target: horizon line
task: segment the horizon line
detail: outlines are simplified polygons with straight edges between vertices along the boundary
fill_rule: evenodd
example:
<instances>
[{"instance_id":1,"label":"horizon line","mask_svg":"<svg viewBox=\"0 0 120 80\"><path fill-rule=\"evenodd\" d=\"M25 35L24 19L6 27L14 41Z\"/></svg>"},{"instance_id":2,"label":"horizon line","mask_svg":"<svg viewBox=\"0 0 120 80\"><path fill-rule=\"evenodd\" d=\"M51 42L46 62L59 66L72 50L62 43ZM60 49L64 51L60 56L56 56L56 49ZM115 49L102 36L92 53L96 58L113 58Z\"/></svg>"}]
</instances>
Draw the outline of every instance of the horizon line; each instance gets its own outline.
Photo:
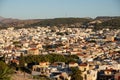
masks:
<instances>
[{"instance_id":1,"label":"horizon line","mask_svg":"<svg viewBox=\"0 0 120 80\"><path fill-rule=\"evenodd\" d=\"M69 16L65 17L66 16L60 17L55 17L43 18L21 18L9 17L0 16L0 17L8 19L15 19L24 20L37 19L50 19L63 18L86 18L90 19L88 18L94 19L98 17L120 17L120 15L114 16L110 15L112 16L102 16L90 17L89 16L83 17L76 17L72 16L74 17L71 16L67 17Z\"/></svg>"}]
</instances>

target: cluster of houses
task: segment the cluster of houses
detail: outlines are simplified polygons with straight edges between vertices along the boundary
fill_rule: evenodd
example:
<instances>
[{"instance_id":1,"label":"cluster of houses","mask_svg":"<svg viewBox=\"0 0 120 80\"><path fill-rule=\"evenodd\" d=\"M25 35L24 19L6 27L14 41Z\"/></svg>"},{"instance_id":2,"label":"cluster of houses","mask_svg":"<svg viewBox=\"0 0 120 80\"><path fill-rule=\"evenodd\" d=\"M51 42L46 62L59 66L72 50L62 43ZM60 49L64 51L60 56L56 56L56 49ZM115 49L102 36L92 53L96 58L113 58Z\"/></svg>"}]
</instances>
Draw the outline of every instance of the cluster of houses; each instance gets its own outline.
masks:
<instances>
[{"instance_id":1,"label":"cluster of houses","mask_svg":"<svg viewBox=\"0 0 120 80\"><path fill-rule=\"evenodd\" d=\"M95 31L91 29L75 28L67 28L63 27L59 28L55 26L56 27L52 27L52 28L48 26L49 27L26 28L28 29L23 28L21 29L15 29L11 27L11 28L0 30L0 57L4 55L5 55L5 61L6 63L10 63L11 61L16 62L18 65L19 63L18 57L20 57L21 53L25 55L25 56L30 55L44 55L54 53L54 54L71 55L77 55L79 58L79 62L71 62L68 64L63 63L65 62L57 62L50 64L52 63L46 62L40 62L39 65L34 65L32 68L32 75L45 75L53 79L57 79L57 80L61 79L66 80L64 79L70 80L71 78L70 74L72 73L70 69L70 67L78 67L82 72L82 76L84 80L119 80L120 78L120 30L112 30L106 29Z\"/></svg>"}]
</instances>

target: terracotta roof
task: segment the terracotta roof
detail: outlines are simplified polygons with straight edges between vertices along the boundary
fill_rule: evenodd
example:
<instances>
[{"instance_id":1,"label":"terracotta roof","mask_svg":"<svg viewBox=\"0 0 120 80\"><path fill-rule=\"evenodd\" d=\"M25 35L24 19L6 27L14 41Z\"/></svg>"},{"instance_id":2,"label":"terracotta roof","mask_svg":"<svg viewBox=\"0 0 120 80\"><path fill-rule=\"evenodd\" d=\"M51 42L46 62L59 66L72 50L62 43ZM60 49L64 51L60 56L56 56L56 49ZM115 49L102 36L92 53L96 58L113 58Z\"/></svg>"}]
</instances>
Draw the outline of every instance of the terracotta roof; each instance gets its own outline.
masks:
<instances>
[{"instance_id":1,"label":"terracotta roof","mask_svg":"<svg viewBox=\"0 0 120 80\"><path fill-rule=\"evenodd\" d=\"M115 69L109 68L111 69L107 69L104 71L109 71L110 72L114 70Z\"/></svg>"},{"instance_id":2,"label":"terracotta roof","mask_svg":"<svg viewBox=\"0 0 120 80\"><path fill-rule=\"evenodd\" d=\"M68 64L75 64L75 62L71 62Z\"/></svg>"},{"instance_id":3,"label":"terracotta roof","mask_svg":"<svg viewBox=\"0 0 120 80\"><path fill-rule=\"evenodd\" d=\"M57 66L59 64L56 63L54 63L50 65L54 66Z\"/></svg>"},{"instance_id":4,"label":"terracotta roof","mask_svg":"<svg viewBox=\"0 0 120 80\"><path fill-rule=\"evenodd\" d=\"M78 53L77 52L77 56L84 56L84 54Z\"/></svg>"},{"instance_id":5,"label":"terracotta roof","mask_svg":"<svg viewBox=\"0 0 120 80\"><path fill-rule=\"evenodd\" d=\"M78 66L87 66L87 63L82 63Z\"/></svg>"},{"instance_id":6,"label":"terracotta roof","mask_svg":"<svg viewBox=\"0 0 120 80\"><path fill-rule=\"evenodd\" d=\"M37 50L37 48L30 48L32 49L28 49L31 50Z\"/></svg>"},{"instance_id":7,"label":"terracotta roof","mask_svg":"<svg viewBox=\"0 0 120 80\"><path fill-rule=\"evenodd\" d=\"M18 60L14 59L10 61L14 63L20 62Z\"/></svg>"}]
</instances>

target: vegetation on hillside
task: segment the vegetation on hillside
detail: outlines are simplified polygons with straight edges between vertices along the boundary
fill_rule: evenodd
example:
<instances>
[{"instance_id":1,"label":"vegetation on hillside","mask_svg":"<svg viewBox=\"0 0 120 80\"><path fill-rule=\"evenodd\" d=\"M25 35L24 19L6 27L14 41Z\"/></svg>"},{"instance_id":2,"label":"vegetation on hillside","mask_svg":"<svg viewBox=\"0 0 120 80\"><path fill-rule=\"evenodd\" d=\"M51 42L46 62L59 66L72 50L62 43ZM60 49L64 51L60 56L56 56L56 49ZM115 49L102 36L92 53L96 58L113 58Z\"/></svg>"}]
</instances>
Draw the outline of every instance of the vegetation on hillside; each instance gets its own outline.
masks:
<instances>
[{"instance_id":1,"label":"vegetation on hillside","mask_svg":"<svg viewBox=\"0 0 120 80\"><path fill-rule=\"evenodd\" d=\"M69 25L77 23L83 24L88 22L92 20L91 19L79 18L57 18L53 19L47 19L33 24L29 25L30 26L58 26L65 25Z\"/></svg>"},{"instance_id":2,"label":"vegetation on hillside","mask_svg":"<svg viewBox=\"0 0 120 80\"><path fill-rule=\"evenodd\" d=\"M13 73L12 69L11 69L2 61L0 61L0 80L10 80L11 78L11 74Z\"/></svg>"},{"instance_id":3,"label":"vegetation on hillside","mask_svg":"<svg viewBox=\"0 0 120 80\"><path fill-rule=\"evenodd\" d=\"M98 19L96 20L101 20L102 22L103 23L98 23L94 24L95 27L93 28L97 30L100 29L106 28L115 29L119 29L120 27L120 17L110 18L112 17L108 18L110 17L106 18L108 17L104 17L102 18L91 19L89 18L90 19L84 18L59 18L51 19L37 20L33 21L35 20L30 20L23 22L25 21L19 22L19 21L15 23L16 22L12 23L8 23L10 24L6 23L6 24L1 22L0 23L0 29L7 29L9 27L15 27L15 29L26 28L36 28L36 26L44 26L42 27L51 26L51 27L53 26L62 27L60 26L71 27L71 25L76 25L73 27L77 27L79 26L80 28L80 25L86 25L84 26L88 25L89 22Z\"/></svg>"},{"instance_id":4,"label":"vegetation on hillside","mask_svg":"<svg viewBox=\"0 0 120 80\"><path fill-rule=\"evenodd\" d=\"M45 55L33 55L25 56L25 62L28 63L32 63L32 62L36 63L43 62L47 61L51 63L58 62L66 62L67 63L72 62L76 62L76 58L77 59L79 58L75 55L66 56L58 54L49 54Z\"/></svg>"},{"instance_id":5,"label":"vegetation on hillside","mask_svg":"<svg viewBox=\"0 0 120 80\"><path fill-rule=\"evenodd\" d=\"M71 76L71 80L83 80L83 77L81 76L82 72L76 67L72 67L74 68L71 68L72 73Z\"/></svg>"},{"instance_id":6,"label":"vegetation on hillside","mask_svg":"<svg viewBox=\"0 0 120 80\"><path fill-rule=\"evenodd\" d=\"M113 19L105 21L99 24L94 24L95 27L93 28L97 30L98 29L108 28L113 29L120 29L120 18L116 19Z\"/></svg>"}]
</instances>

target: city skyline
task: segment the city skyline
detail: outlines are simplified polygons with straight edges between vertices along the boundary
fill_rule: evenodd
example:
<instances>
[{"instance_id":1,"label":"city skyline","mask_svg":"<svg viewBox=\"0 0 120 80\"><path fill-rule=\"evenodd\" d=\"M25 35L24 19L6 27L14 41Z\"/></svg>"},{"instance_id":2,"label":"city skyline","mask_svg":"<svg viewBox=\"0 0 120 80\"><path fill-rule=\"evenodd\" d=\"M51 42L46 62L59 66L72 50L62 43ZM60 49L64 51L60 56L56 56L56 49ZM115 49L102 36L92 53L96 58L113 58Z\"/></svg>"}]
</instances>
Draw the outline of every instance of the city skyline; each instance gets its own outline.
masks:
<instances>
[{"instance_id":1,"label":"city skyline","mask_svg":"<svg viewBox=\"0 0 120 80\"><path fill-rule=\"evenodd\" d=\"M51 0L11 0L1 0L0 3L0 16L8 18L12 18L25 19L43 19L50 18L67 17L90 17L94 18L98 16L120 16L120 12L119 7L120 9L119 3L120 1L118 0L108 0L110 1L104 0L73 0L75 1L71 0L67 1L68 0L62 0L58 1L54 0L50 1Z\"/></svg>"}]
</instances>

